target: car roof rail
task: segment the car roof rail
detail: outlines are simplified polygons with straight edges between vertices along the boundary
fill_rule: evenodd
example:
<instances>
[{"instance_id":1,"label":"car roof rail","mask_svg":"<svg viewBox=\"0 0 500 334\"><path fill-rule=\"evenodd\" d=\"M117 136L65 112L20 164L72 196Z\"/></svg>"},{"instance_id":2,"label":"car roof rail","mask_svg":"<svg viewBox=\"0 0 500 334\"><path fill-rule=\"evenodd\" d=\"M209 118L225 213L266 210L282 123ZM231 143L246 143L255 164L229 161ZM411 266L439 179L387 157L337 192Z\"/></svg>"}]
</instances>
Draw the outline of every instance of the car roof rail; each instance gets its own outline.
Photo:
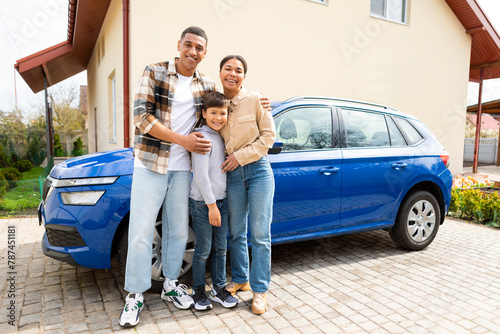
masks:
<instances>
[{"instance_id":1,"label":"car roof rail","mask_svg":"<svg viewBox=\"0 0 500 334\"><path fill-rule=\"evenodd\" d=\"M362 101L358 100L339 98L332 97L318 96L296 96L283 101L283 103L285 103L304 100L322 100L333 101L348 102L379 107L396 111L398 110L392 107L380 104Z\"/></svg>"}]
</instances>

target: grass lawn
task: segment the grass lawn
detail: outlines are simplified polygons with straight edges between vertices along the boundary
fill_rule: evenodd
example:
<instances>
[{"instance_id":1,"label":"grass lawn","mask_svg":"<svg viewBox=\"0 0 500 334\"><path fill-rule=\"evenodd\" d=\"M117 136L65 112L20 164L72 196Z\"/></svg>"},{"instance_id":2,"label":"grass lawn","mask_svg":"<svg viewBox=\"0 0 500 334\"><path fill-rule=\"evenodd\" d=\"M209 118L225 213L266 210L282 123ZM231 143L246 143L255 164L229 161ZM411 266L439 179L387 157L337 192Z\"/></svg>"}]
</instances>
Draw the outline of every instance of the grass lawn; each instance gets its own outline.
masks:
<instances>
[{"instance_id":1,"label":"grass lawn","mask_svg":"<svg viewBox=\"0 0 500 334\"><path fill-rule=\"evenodd\" d=\"M35 214L38 206L41 200L39 180L38 178L45 169L42 167L34 167L29 171L22 174L22 179L17 181L17 186L12 189L8 189L4 201L0 203L0 217L9 217L17 215Z\"/></svg>"}]
</instances>

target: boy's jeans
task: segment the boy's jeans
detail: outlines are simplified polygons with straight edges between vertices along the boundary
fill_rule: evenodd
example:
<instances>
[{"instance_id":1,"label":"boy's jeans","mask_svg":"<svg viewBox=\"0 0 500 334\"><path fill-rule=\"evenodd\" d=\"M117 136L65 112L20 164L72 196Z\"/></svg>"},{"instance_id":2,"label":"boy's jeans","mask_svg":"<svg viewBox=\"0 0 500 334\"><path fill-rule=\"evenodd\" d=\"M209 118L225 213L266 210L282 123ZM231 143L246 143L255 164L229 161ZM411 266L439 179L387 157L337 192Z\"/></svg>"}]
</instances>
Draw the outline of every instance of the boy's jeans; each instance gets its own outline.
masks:
<instances>
[{"instance_id":1,"label":"boy's jeans","mask_svg":"<svg viewBox=\"0 0 500 334\"><path fill-rule=\"evenodd\" d=\"M228 226L228 218L227 199L217 200L217 206L221 215L221 226L217 227L210 225L208 215L209 211L207 206L204 201L197 201L190 198L189 203L193 226L196 236L196 242L193 260L192 272L193 276L193 290L205 286L205 278L206 262L211 253L211 274L213 285L218 288L223 288L226 284L226 259Z\"/></svg>"},{"instance_id":2,"label":"boy's jeans","mask_svg":"<svg viewBox=\"0 0 500 334\"><path fill-rule=\"evenodd\" d=\"M159 210L163 204L162 217L162 267L164 276L168 279L177 279L181 270L188 237L189 217L189 194L191 178L190 171L170 171L166 174L160 174L145 168L134 168L133 181L132 181L127 261L125 277L125 290L131 293L143 293L151 287L151 271L152 245L156 220Z\"/></svg>"},{"instance_id":3,"label":"boy's jeans","mask_svg":"<svg viewBox=\"0 0 500 334\"><path fill-rule=\"evenodd\" d=\"M227 194L229 213L229 236L230 256L233 282L241 284L249 281L253 293L265 293L269 288L271 276L271 232L272 210L274 191L274 176L268 159L265 155L259 160L244 166L240 166L227 174ZM252 252L252 261L249 274L249 260L247 238L247 222L250 228Z\"/></svg>"}]
</instances>

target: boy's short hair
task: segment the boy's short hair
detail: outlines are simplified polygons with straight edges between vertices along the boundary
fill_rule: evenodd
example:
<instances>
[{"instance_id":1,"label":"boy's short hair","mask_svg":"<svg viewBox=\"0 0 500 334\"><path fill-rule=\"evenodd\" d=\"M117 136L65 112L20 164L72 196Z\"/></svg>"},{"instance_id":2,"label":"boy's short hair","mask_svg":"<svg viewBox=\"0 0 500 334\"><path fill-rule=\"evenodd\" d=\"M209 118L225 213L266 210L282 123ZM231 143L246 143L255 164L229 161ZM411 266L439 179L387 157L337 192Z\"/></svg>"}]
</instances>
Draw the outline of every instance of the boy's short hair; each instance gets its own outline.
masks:
<instances>
[{"instance_id":1,"label":"boy's short hair","mask_svg":"<svg viewBox=\"0 0 500 334\"><path fill-rule=\"evenodd\" d=\"M182 32L180 40L182 40L187 33L190 33L201 37L205 39L207 46L208 44L208 37L204 30L202 28L195 26L191 26L187 28Z\"/></svg>"},{"instance_id":2,"label":"boy's short hair","mask_svg":"<svg viewBox=\"0 0 500 334\"><path fill-rule=\"evenodd\" d=\"M225 96L225 95L219 92L215 91L206 95L203 100L203 109L207 112L208 108L215 107L228 107L229 105L229 101Z\"/></svg>"}]
</instances>

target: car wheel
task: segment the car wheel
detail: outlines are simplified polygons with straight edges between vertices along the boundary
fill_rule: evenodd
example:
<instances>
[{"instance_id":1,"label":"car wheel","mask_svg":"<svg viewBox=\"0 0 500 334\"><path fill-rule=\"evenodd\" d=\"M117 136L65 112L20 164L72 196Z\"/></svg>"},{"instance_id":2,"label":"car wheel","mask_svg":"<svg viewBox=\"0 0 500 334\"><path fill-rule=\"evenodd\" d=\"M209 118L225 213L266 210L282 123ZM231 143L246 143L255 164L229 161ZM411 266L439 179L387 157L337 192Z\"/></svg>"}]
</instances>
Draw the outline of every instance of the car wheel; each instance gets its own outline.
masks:
<instances>
[{"instance_id":1,"label":"car wheel","mask_svg":"<svg viewBox=\"0 0 500 334\"><path fill-rule=\"evenodd\" d=\"M421 250L428 246L434 239L439 228L440 220L440 208L436 199L432 194L426 191L418 191L405 198L398 213L395 224L390 232L390 236L397 245L408 250Z\"/></svg>"},{"instance_id":2,"label":"car wheel","mask_svg":"<svg viewBox=\"0 0 500 334\"><path fill-rule=\"evenodd\" d=\"M155 292L161 292L162 286L165 280L162 269L162 254L161 243L162 227L161 214L160 214L155 225L152 250L151 267L151 286L150 291ZM187 283L191 281L190 273L191 273L190 269L192 268L195 243L195 234L190 225L189 227L187 243L180 274L179 279ZM128 249L128 228L122 232L119 249L119 259L123 272L125 273L127 253Z\"/></svg>"}]
</instances>

